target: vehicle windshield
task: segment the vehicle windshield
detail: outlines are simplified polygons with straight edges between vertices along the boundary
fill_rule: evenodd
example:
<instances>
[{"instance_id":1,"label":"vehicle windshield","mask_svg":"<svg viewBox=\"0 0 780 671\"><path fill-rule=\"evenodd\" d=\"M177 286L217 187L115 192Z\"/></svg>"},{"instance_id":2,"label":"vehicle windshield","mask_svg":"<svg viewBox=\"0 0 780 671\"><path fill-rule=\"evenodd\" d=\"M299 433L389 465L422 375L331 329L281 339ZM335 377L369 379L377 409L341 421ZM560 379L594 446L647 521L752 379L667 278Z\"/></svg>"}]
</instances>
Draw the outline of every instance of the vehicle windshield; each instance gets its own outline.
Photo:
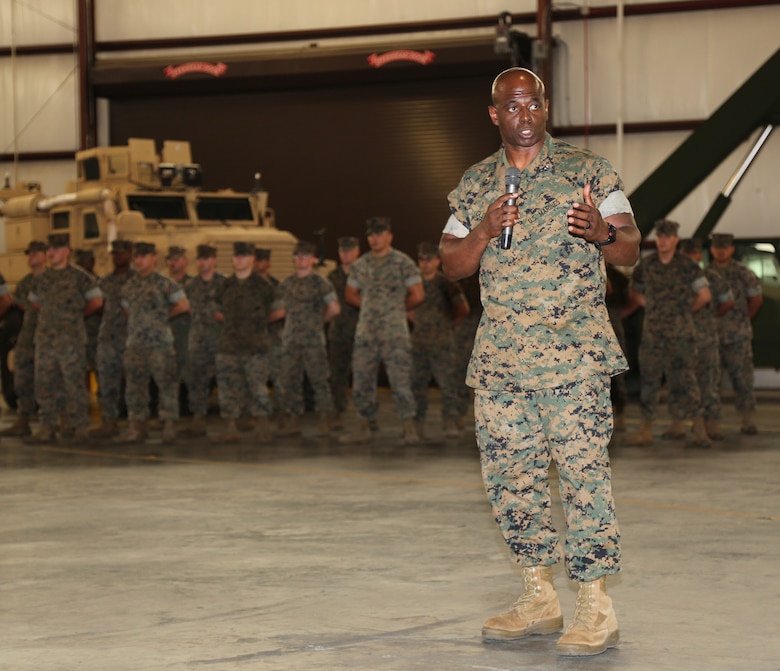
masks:
<instances>
[{"instance_id":1,"label":"vehicle windshield","mask_svg":"<svg viewBox=\"0 0 780 671\"><path fill-rule=\"evenodd\" d=\"M199 221L253 221L254 217L250 201L248 197L200 196L197 199L196 210Z\"/></svg>"},{"instance_id":2,"label":"vehicle windshield","mask_svg":"<svg viewBox=\"0 0 780 671\"><path fill-rule=\"evenodd\" d=\"M185 200L184 196L175 196L167 195L163 196L146 194L142 195L136 194L127 195L127 200L129 209L141 212L146 219L159 220L165 219L174 220L185 220L189 219Z\"/></svg>"}]
</instances>

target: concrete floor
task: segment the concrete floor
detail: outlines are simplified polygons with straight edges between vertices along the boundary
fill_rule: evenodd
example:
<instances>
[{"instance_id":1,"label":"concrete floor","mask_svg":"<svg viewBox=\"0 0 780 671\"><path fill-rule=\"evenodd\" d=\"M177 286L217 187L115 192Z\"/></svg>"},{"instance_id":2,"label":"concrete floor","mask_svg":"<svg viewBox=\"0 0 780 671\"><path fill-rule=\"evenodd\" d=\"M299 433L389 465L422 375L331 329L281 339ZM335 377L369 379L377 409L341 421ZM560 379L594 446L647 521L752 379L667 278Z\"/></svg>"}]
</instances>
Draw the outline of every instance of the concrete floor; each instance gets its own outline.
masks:
<instances>
[{"instance_id":1,"label":"concrete floor","mask_svg":"<svg viewBox=\"0 0 780 671\"><path fill-rule=\"evenodd\" d=\"M518 577L489 512L482 487L473 433L444 442L434 414L428 423L429 440L422 446L400 447L388 392L382 392L381 428L370 446L340 446L335 440L313 438L315 419L307 416L304 437L257 448L247 434L241 446L216 448L203 439L163 447L158 435L140 447L69 445L30 447L15 439L0 440L0 667L5 671L182 671L198 669L385 670L475 669L759 670L780 670L780 392L761 395L758 437L740 436L733 407L725 410L726 441L707 451L657 439L653 448L624 448L617 442L612 450L615 492L623 537L624 571L609 583L621 627L620 646L593 658L557 658L554 636L534 637L512 644L483 644L480 634L481 621L511 604L519 590ZM558 566L556 577L566 620L572 615L575 592ZM637 425L637 408L631 407L629 429ZM14 419L6 412L3 427Z\"/></svg>"}]
</instances>

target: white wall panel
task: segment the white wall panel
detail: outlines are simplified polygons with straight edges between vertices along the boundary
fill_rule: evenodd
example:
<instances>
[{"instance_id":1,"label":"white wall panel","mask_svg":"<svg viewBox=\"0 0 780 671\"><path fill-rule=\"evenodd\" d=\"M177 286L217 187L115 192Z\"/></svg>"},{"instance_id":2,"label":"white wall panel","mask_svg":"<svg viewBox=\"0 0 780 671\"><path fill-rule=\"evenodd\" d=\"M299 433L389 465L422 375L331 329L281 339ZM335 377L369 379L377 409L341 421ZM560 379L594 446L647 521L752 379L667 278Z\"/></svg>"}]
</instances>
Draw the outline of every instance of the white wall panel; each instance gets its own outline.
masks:
<instances>
[{"instance_id":1,"label":"white wall panel","mask_svg":"<svg viewBox=\"0 0 780 671\"><path fill-rule=\"evenodd\" d=\"M75 4L73 0L0 0L0 45L7 47L15 44L15 46L72 43L76 40L76 32Z\"/></svg>"},{"instance_id":2,"label":"white wall panel","mask_svg":"<svg viewBox=\"0 0 780 671\"><path fill-rule=\"evenodd\" d=\"M4 94L0 97L0 106L3 122L0 126L0 153L71 150L75 150L78 143L77 107L78 89L75 55L48 55L17 58L15 64L9 59L0 59L0 85Z\"/></svg>"},{"instance_id":3,"label":"white wall panel","mask_svg":"<svg viewBox=\"0 0 780 671\"><path fill-rule=\"evenodd\" d=\"M246 2L242 0L194 3L190 0L136 0L130 2L118 2L114 0L95 0L97 37L102 41L165 37L179 37L208 34L233 34L332 28L482 16L497 15L506 10L519 13L536 12L536 0L428 0L424 3L417 0L358 0L347 2L324 2L320 0L263 0L259 2Z\"/></svg>"}]
</instances>

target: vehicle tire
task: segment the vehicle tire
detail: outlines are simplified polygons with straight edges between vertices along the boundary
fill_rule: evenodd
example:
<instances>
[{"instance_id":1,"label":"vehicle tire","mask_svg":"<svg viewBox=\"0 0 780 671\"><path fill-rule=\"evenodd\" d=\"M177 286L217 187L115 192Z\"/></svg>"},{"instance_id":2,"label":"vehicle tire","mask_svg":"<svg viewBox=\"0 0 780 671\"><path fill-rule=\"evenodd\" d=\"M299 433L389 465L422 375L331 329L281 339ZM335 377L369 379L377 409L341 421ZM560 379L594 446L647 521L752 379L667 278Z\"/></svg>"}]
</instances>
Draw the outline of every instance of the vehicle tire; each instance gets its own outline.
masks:
<instances>
[{"instance_id":1,"label":"vehicle tire","mask_svg":"<svg viewBox=\"0 0 780 671\"><path fill-rule=\"evenodd\" d=\"M6 314L0 324L0 380L2 384L2 395L7 405L15 410L17 406L17 398L14 387L14 377L12 364L13 350L22 324L23 314L16 306L12 306Z\"/></svg>"}]
</instances>

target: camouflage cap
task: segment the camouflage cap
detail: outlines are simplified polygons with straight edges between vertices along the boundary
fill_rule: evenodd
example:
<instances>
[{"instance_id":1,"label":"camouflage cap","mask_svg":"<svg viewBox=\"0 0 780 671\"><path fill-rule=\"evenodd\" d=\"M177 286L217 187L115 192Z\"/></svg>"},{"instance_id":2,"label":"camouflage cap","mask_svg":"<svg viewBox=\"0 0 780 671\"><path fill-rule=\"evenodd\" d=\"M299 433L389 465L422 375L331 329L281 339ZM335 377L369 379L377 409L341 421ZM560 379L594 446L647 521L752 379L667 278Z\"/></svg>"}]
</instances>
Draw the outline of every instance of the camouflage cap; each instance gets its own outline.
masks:
<instances>
[{"instance_id":1,"label":"camouflage cap","mask_svg":"<svg viewBox=\"0 0 780 671\"><path fill-rule=\"evenodd\" d=\"M418 250L417 254L419 259L428 259L439 258L439 254L438 245L430 242L423 242L418 245Z\"/></svg>"},{"instance_id":2,"label":"camouflage cap","mask_svg":"<svg viewBox=\"0 0 780 671\"><path fill-rule=\"evenodd\" d=\"M677 236L679 229L679 224L676 222L668 220L660 220L655 223L655 229L656 235Z\"/></svg>"},{"instance_id":3,"label":"camouflage cap","mask_svg":"<svg viewBox=\"0 0 780 671\"><path fill-rule=\"evenodd\" d=\"M186 255L186 249L180 246L170 246L166 255L166 260L181 257Z\"/></svg>"},{"instance_id":4,"label":"camouflage cap","mask_svg":"<svg viewBox=\"0 0 780 671\"><path fill-rule=\"evenodd\" d=\"M74 253L77 265L86 262L94 261L94 251L87 249L77 249Z\"/></svg>"},{"instance_id":5,"label":"camouflage cap","mask_svg":"<svg viewBox=\"0 0 780 671\"><path fill-rule=\"evenodd\" d=\"M271 250L264 248L256 248L254 251L254 255L256 260L270 260L271 256Z\"/></svg>"},{"instance_id":6,"label":"camouflage cap","mask_svg":"<svg viewBox=\"0 0 780 671\"><path fill-rule=\"evenodd\" d=\"M53 248L60 248L69 247L70 241L69 234L65 233L56 233L48 235L48 247Z\"/></svg>"},{"instance_id":7,"label":"camouflage cap","mask_svg":"<svg viewBox=\"0 0 780 671\"><path fill-rule=\"evenodd\" d=\"M133 244L133 256L144 256L154 254L158 253L157 252L155 243L145 242L140 241Z\"/></svg>"},{"instance_id":8,"label":"camouflage cap","mask_svg":"<svg viewBox=\"0 0 780 671\"><path fill-rule=\"evenodd\" d=\"M293 252L294 255L316 255L316 245L310 242L304 241L299 241L296 245Z\"/></svg>"},{"instance_id":9,"label":"camouflage cap","mask_svg":"<svg viewBox=\"0 0 780 671\"><path fill-rule=\"evenodd\" d=\"M111 247L111 253L121 253L125 252L132 253L133 247L133 243L128 240L117 240L112 240Z\"/></svg>"},{"instance_id":10,"label":"camouflage cap","mask_svg":"<svg viewBox=\"0 0 780 671\"><path fill-rule=\"evenodd\" d=\"M40 241L31 241L25 250L25 254L28 254L32 252L45 252L48 247L47 243Z\"/></svg>"},{"instance_id":11,"label":"camouflage cap","mask_svg":"<svg viewBox=\"0 0 780 671\"><path fill-rule=\"evenodd\" d=\"M728 247L734 244L734 235L729 233L713 233L711 236L711 247Z\"/></svg>"},{"instance_id":12,"label":"camouflage cap","mask_svg":"<svg viewBox=\"0 0 780 671\"><path fill-rule=\"evenodd\" d=\"M690 239L685 239L680 242L679 247L680 251L685 254L689 254L701 251L702 249L702 241L698 238L688 238Z\"/></svg>"},{"instance_id":13,"label":"camouflage cap","mask_svg":"<svg viewBox=\"0 0 780 671\"><path fill-rule=\"evenodd\" d=\"M391 230L391 219L388 217L371 217L366 220L366 234L368 235Z\"/></svg>"},{"instance_id":14,"label":"camouflage cap","mask_svg":"<svg viewBox=\"0 0 780 671\"><path fill-rule=\"evenodd\" d=\"M253 256L257 253L252 243L244 242L233 242L233 256Z\"/></svg>"},{"instance_id":15,"label":"camouflage cap","mask_svg":"<svg viewBox=\"0 0 780 671\"><path fill-rule=\"evenodd\" d=\"M359 247L359 239L356 237L341 237L337 239L338 249L344 251L348 251Z\"/></svg>"},{"instance_id":16,"label":"camouflage cap","mask_svg":"<svg viewBox=\"0 0 780 671\"><path fill-rule=\"evenodd\" d=\"M217 248L210 245L202 244L197 246L196 251L196 259L217 258Z\"/></svg>"}]
</instances>

